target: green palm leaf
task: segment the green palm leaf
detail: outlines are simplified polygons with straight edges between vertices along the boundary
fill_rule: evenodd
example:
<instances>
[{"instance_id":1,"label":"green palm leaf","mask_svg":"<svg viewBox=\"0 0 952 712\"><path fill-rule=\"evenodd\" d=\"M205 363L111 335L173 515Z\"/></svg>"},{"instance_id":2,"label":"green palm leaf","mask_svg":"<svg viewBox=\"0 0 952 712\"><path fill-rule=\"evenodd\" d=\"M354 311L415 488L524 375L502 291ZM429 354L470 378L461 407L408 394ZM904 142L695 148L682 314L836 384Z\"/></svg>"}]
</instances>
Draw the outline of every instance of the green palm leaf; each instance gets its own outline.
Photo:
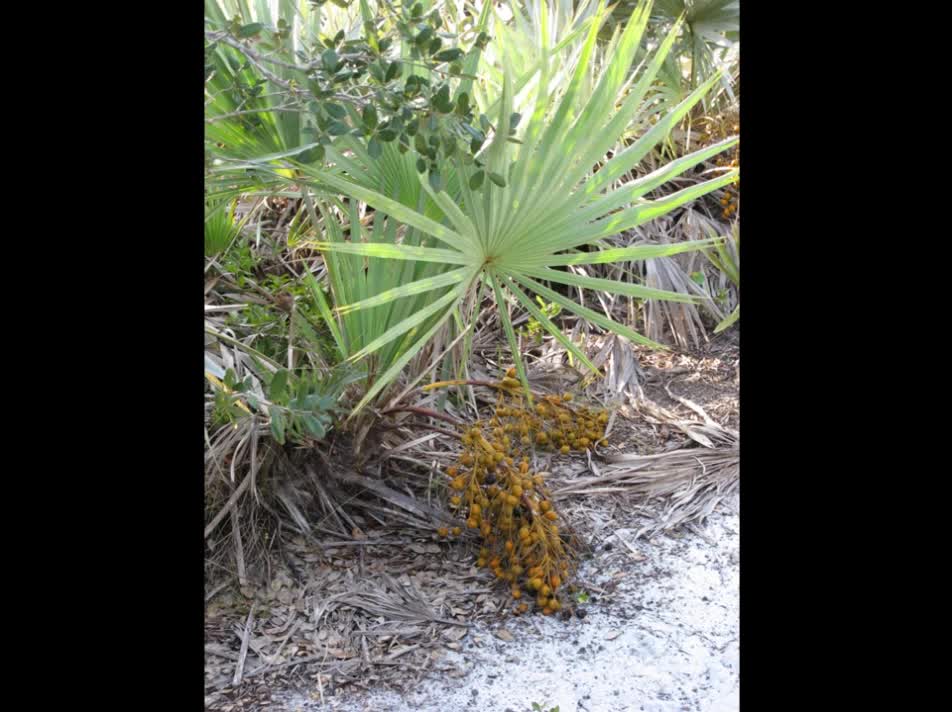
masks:
<instances>
[{"instance_id":1,"label":"green palm leaf","mask_svg":"<svg viewBox=\"0 0 952 712\"><path fill-rule=\"evenodd\" d=\"M342 301L347 317L431 294L426 306L387 323L352 353L354 359L370 355L401 337L402 354L379 378L360 406L400 373L396 365L408 363L483 280L490 282L521 381L526 380L508 310L509 295L554 335L559 329L532 306L526 289L601 327L637 343L664 348L626 326L575 302L537 280L646 298L692 301L691 297L622 282L577 275L554 267L656 257L715 246L716 240L582 252L572 251L652 220L735 180L736 170L648 201L642 196L736 143L734 138L686 156L646 176L606 193L613 182L629 172L718 79L710 78L651 129L592 176L591 168L645 109L643 98L673 42L675 27L635 79L629 74L652 7L649 1L639 3L617 41L610 63L590 92L583 91L597 34L607 14L604 1L599 5L567 89L556 96L550 93L544 54L534 109L516 144L508 140L513 101L511 74L504 69L502 97L495 118L495 135L481 156L484 167L458 161L454 168L460 179L436 193L423 177L416 177L434 209L429 215L380 191L361 172L302 165L298 167L314 186L329 187L376 210L375 221L399 221L409 232L399 240L391 227L392 240L371 242L359 235L347 240L333 239L319 243L328 256L348 254L373 263L443 257L442 273L422 275L381 289L379 284L368 285L370 293ZM488 183L478 190L469 188L470 177L479 169L501 175L504 186ZM563 335L557 339L591 369L592 365ZM422 234L444 243L440 250L422 244Z\"/></svg>"}]
</instances>

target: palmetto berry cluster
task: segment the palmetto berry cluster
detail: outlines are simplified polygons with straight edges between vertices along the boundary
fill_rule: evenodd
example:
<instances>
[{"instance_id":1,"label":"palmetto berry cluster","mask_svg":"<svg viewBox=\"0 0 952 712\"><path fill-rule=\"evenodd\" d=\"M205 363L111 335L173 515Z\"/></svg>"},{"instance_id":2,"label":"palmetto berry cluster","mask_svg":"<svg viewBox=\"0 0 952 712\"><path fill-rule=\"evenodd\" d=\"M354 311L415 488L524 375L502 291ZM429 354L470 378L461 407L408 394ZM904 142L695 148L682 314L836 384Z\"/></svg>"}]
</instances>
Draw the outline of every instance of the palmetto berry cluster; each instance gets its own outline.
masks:
<instances>
[{"instance_id":1,"label":"palmetto berry cluster","mask_svg":"<svg viewBox=\"0 0 952 712\"><path fill-rule=\"evenodd\" d=\"M573 570L573 557L558 523L560 519L545 483L545 473L533 470L530 464L534 448L553 449L563 454L605 444L604 432L608 419L607 413L575 404L571 394L540 396L532 406L526 400L520 385L512 371L496 385L498 396L492 416L464 427L460 436L463 448L456 464L446 469L450 491L449 505L465 522L466 527L477 531L483 540L476 565L489 569L495 577L510 586L516 614L528 612L532 598L542 614L549 615L563 607L558 593ZM460 535L463 527L439 529L440 536Z\"/></svg>"}]
</instances>

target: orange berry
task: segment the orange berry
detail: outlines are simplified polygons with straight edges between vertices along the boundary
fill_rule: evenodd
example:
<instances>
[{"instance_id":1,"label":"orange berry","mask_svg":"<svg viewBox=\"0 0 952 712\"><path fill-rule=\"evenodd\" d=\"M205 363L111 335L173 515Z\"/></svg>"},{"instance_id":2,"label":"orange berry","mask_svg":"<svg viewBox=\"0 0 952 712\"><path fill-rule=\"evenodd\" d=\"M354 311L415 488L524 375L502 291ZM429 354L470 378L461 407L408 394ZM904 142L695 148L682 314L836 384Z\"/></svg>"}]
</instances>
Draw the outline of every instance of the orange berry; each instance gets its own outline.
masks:
<instances>
[{"instance_id":1,"label":"orange berry","mask_svg":"<svg viewBox=\"0 0 952 712\"><path fill-rule=\"evenodd\" d=\"M557 516L556 512L550 510L545 513L545 518L551 521L552 521L556 520L558 515Z\"/></svg>"},{"instance_id":2,"label":"orange berry","mask_svg":"<svg viewBox=\"0 0 952 712\"><path fill-rule=\"evenodd\" d=\"M444 537L448 536L448 530L446 527L442 527L437 530L437 532L440 537Z\"/></svg>"},{"instance_id":3,"label":"orange berry","mask_svg":"<svg viewBox=\"0 0 952 712\"><path fill-rule=\"evenodd\" d=\"M458 536L460 535L462 530L459 526L454 526L451 531L454 536Z\"/></svg>"}]
</instances>

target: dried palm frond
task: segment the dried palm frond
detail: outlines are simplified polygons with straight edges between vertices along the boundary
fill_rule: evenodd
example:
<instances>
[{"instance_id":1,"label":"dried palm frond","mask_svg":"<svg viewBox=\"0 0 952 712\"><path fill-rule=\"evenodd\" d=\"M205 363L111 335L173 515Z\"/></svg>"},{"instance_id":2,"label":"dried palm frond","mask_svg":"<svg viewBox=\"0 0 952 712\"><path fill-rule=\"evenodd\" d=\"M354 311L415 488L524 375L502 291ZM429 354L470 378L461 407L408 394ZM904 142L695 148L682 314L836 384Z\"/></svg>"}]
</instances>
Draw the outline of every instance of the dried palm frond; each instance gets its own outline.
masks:
<instances>
[{"instance_id":1,"label":"dried palm frond","mask_svg":"<svg viewBox=\"0 0 952 712\"><path fill-rule=\"evenodd\" d=\"M595 476L572 479L551 492L554 498L611 494L635 497L645 501L663 501L662 511L655 521L641 529L636 536L672 530L690 522L703 520L712 513L719 503L739 487L739 433L714 422L701 407L689 400L673 394L668 390L669 395L699 415L701 422L680 417L645 398L636 401L636 407L648 421L675 427L703 447L687 448L653 455L623 454L605 457L609 464L594 468Z\"/></svg>"}]
</instances>

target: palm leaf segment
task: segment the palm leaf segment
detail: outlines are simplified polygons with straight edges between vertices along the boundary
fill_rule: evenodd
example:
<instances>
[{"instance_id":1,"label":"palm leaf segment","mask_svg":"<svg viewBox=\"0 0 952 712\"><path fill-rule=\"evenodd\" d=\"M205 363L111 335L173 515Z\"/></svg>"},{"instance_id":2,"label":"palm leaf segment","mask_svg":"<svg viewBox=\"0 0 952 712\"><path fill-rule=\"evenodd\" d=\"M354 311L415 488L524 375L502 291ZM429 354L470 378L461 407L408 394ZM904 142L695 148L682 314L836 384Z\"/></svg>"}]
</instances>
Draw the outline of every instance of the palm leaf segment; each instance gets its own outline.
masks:
<instances>
[{"instance_id":1,"label":"palm leaf segment","mask_svg":"<svg viewBox=\"0 0 952 712\"><path fill-rule=\"evenodd\" d=\"M582 352L535 305L528 292L535 293L573 313L634 342L661 347L626 326L583 306L541 283L548 282L641 298L693 301L691 297L619 281L594 278L555 268L652 258L713 246L715 240L585 251L575 250L644 223L734 181L737 170L650 201L643 196L694 166L736 144L736 136L683 157L643 177L615 187L709 90L720 77L714 74L645 133L592 174L592 167L612 149L636 116L646 108L648 91L680 29L675 26L637 76L628 74L650 15L649 0L637 6L617 43L612 61L589 95L581 97L586 71L606 9L602 3L597 22L592 23L570 82L560 97L549 95L548 63L544 52L535 107L518 144L509 141L512 103L511 78L506 74L494 138L481 157L487 171L505 178L505 187L490 185L472 191L468 180L480 168L457 161L452 192L435 192L421 175L421 185L444 214L438 221L340 172L301 165L300 169L323 185L362 202L443 243L439 248L376 243L320 242L318 248L384 259L436 261L448 265L445 274L402 285L344 308L349 312L430 290L447 289L424 310L396 323L350 358L359 359L392 340L412 333L416 343L375 382L357 408L363 407L387 385L461 305L468 294L481 280L492 288L523 385L526 379L505 301L521 304L581 362L595 369ZM426 332L414 333L426 321ZM546 22L544 1L541 22Z\"/></svg>"}]
</instances>

